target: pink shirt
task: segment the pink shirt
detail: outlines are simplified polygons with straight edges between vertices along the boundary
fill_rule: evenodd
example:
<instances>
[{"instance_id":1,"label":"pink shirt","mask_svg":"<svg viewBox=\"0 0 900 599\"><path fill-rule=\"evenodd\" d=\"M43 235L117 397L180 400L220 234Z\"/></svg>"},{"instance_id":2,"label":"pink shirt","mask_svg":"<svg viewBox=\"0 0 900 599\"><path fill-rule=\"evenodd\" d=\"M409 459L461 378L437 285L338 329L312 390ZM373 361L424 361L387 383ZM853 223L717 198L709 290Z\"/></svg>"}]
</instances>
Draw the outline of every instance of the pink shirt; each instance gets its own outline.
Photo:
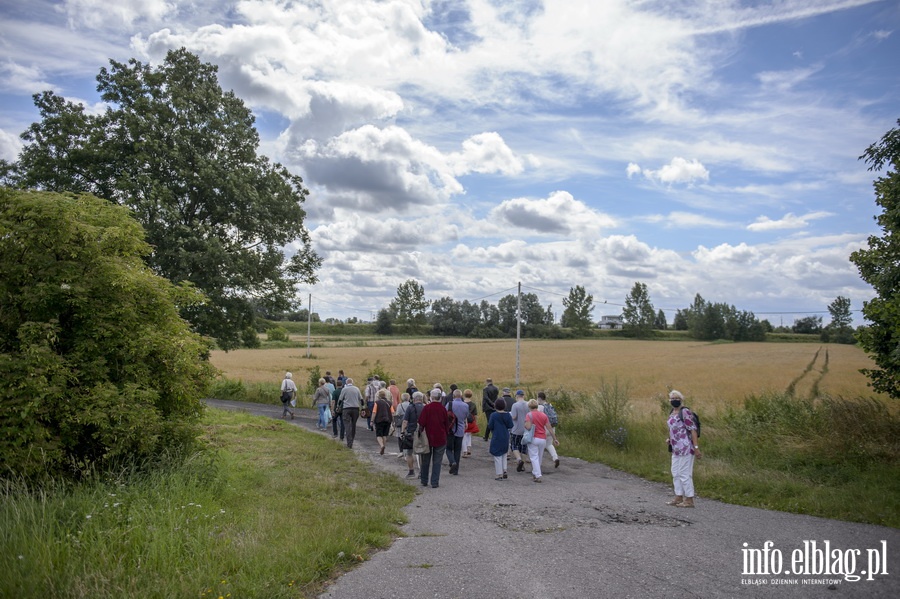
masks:
<instances>
[{"instance_id":1,"label":"pink shirt","mask_svg":"<svg viewBox=\"0 0 900 599\"><path fill-rule=\"evenodd\" d=\"M542 412L536 409L530 411L528 415L526 415L526 422L531 422L535 430L534 437L536 438L547 439L546 429L549 425L549 418Z\"/></svg>"}]
</instances>

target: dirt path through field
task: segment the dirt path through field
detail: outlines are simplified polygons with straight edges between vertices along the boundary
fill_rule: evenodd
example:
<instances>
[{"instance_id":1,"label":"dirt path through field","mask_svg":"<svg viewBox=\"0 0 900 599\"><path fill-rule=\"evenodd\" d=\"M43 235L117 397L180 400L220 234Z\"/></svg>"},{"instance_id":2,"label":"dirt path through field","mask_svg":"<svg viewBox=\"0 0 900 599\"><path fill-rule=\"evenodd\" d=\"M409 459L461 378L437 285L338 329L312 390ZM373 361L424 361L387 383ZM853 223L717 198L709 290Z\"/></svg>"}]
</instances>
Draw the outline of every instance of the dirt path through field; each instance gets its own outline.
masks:
<instances>
[{"instance_id":1,"label":"dirt path through field","mask_svg":"<svg viewBox=\"0 0 900 599\"><path fill-rule=\"evenodd\" d=\"M449 475L445 463L438 489L420 487L418 479L408 481L422 491L405 509L410 521L401 528L405 535L356 569L340 577L320 596L337 599L372 599L394 597L476 598L711 597L900 597L900 576L896 554L900 546L900 530L737 506L704 499L700 488L695 510L665 506L671 489L606 467L565 457L565 446L560 448L562 462L558 470L546 459L544 484L534 484L530 473L516 473L512 466L508 482L495 481L486 443L477 438L470 458L463 460L458 477ZM384 456L378 455L373 433L366 431L364 421L353 450L359 459L404 478L406 463L398 458L395 439ZM281 407L209 400L212 407L245 411L262 416L280 417ZM780 575L747 573L749 557L762 557L771 568L779 567ZM300 410L294 424L315 431L315 416L312 410ZM760 551L771 540L767 553Z\"/></svg>"}]
</instances>

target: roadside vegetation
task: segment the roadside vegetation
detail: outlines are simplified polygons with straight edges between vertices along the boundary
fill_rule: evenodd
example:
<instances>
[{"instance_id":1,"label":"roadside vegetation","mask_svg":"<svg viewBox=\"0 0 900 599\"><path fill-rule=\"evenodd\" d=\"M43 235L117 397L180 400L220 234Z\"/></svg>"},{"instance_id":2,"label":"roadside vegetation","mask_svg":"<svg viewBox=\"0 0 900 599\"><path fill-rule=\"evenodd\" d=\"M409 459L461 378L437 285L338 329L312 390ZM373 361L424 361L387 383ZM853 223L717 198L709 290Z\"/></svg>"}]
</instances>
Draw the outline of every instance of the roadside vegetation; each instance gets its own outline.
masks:
<instances>
[{"instance_id":1,"label":"roadside vegetation","mask_svg":"<svg viewBox=\"0 0 900 599\"><path fill-rule=\"evenodd\" d=\"M397 536L405 517L402 508L411 500L416 490L393 476L374 472L333 441L279 421L209 409L202 420L203 437L209 449L153 470L137 467L74 484L59 482L38 487L10 479L0 485L0 597L110 598L131 597L264 597L269 598L315 596L324 582L340 571L366 559L372 550L386 546Z\"/></svg>"},{"instance_id":2,"label":"roadside vegetation","mask_svg":"<svg viewBox=\"0 0 900 599\"><path fill-rule=\"evenodd\" d=\"M732 503L854 521L900 527L900 409L883 396L873 395L862 372L872 362L859 347L838 344L697 342L677 343L655 340L598 339L565 341L531 340L522 343L522 385L529 397L544 389L562 417L560 454L604 463L657 482L671 483L666 440L667 389L674 387L686 394L687 405L698 412L703 422L701 445L705 456L694 468L699 497L720 499ZM292 370L299 385L339 366L358 380L372 374L396 378L401 386L412 375L423 389L438 381L473 389L479 397L485 376L492 376L499 386L516 386L508 375L515 361L515 342L460 340L452 344L439 339L423 338L388 345L335 343L317 348L311 359L295 349L247 350L213 353L213 363L226 374L213 389L214 397L277 404L277 389L284 370Z\"/></svg>"}]
</instances>

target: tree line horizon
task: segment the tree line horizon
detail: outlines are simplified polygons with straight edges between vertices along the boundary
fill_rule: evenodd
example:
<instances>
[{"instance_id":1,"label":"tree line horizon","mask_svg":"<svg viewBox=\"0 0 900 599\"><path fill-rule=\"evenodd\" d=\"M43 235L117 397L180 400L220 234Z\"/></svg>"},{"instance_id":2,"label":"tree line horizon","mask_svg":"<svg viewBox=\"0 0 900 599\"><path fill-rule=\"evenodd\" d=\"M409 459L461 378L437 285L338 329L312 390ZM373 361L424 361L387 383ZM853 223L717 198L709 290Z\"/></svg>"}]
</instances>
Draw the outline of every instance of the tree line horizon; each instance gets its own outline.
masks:
<instances>
[{"instance_id":1,"label":"tree line horizon","mask_svg":"<svg viewBox=\"0 0 900 599\"><path fill-rule=\"evenodd\" d=\"M435 300L426 300L424 285L415 279L409 279L397 287L397 293L388 306L377 311L374 333L385 335L394 334L396 325L405 333L421 334L426 328L434 335L479 338L505 338L517 335L517 310L521 298L521 334L526 337L559 338L587 337L602 324L591 317L597 304L583 286L575 285L562 301L565 309L557 322L552 303L544 307L535 293L506 294L495 305L484 299L480 301L458 301L447 295ZM820 335L821 341L851 344L856 342L852 322L850 298L839 296L827 307L832 321L823 327L823 316L809 316L795 320L791 326L775 326L766 319L759 320L753 312L740 310L724 302L709 302L698 293L690 306L676 311L673 321L669 323L664 310L653 307L646 284L636 281L623 305L621 334L637 338L651 338L659 331L670 330L687 331L690 337L702 340L764 341L767 333L792 333ZM269 321L309 321L329 324L364 324L354 316L344 320L333 318L321 319L318 313L302 309L292 312L273 313L260 310L258 316Z\"/></svg>"}]
</instances>

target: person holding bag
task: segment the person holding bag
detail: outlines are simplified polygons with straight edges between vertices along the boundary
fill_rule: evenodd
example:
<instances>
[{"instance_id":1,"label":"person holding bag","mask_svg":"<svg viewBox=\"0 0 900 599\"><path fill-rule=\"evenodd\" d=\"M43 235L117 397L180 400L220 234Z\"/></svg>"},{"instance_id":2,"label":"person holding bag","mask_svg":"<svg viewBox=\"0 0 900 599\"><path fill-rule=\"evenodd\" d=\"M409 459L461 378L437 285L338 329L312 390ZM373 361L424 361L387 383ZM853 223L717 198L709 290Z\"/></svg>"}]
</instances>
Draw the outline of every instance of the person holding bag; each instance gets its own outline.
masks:
<instances>
[{"instance_id":1,"label":"person holding bag","mask_svg":"<svg viewBox=\"0 0 900 599\"><path fill-rule=\"evenodd\" d=\"M286 418L289 413L291 419L294 419L294 413L291 409L291 402L295 399L297 391L296 385L292 380L292 373L287 371L281 385L281 394L280 398L283 405L283 409L282 418Z\"/></svg>"},{"instance_id":2,"label":"person holding bag","mask_svg":"<svg viewBox=\"0 0 900 599\"><path fill-rule=\"evenodd\" d=\"M546 414L538 410L538 399L530 399L527 404L530 411L525 417L524 426L526 432L525 437L531 437L527 445L527 449L532 465L533 482L542 483L541 461L547 442L548 435L552 438L554 444L558 445L553 429Z\"/></svg>"},{"instance_id":3,"label":"person holding bag","mask_svg":"<svg viewBox=\"0 0 900 599\"><path fill-rule=\"evenodd\" d=\"M412 395L413 403L408 406L405 411L401 427L401 447L403 452L406 457L408 468L407 478L412 478L416 477L414 469L416 458L415 445L416 433L418 425L418 418L424 408L424 396L421 392L415 391ZM425 444L427 448L427 437Z\"/></svg>"},{"instance_id":4,"label":"person holding bag","mask_svg":"<svg viewBox=\"0 0 900 599\"><path fill-rule=\"evenodd\" d=\"M323 377L318 380L318 386L313 397L313 404L318 410L318 415L317 430L326 430L329 421L326 416L331 400L331 395L330 391L326 385L326 381Z\"/></svg>"},{"instance_id":5,"label":"person holding bag","mask_svg":"<svg viewBox=\"0 0 900 599\"><path fill-rule=\"evenodd\" d=\"M447 438L450 422L450 418L448 413L441 403L442 394L440 389L434 389L431 393L431 402L426 405L419 416L418 421L419 428L424 430L430 451L421 453L421 461L420 480L423 487L429 485L429 471L431 488L438 488L440 476L441 464L447 445Z\"/></svg>"}]
</instances>

